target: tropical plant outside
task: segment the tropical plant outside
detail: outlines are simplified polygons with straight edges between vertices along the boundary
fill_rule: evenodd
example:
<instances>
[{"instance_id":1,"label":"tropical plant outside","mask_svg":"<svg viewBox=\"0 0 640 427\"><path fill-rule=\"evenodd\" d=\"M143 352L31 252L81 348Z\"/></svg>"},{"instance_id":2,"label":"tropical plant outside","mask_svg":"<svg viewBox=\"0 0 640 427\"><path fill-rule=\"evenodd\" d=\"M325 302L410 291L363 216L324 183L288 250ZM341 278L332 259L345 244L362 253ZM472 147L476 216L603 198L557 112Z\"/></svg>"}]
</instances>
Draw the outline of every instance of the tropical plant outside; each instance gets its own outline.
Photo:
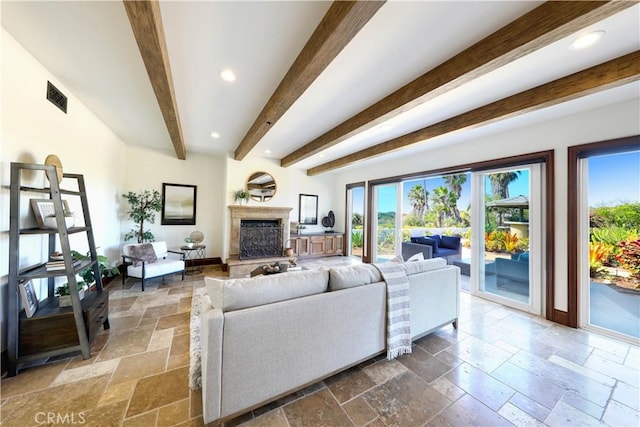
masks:
<instances>
[{"instance_id":1,"label":"tropical plant outside","mask_svg":"<svg viewBox=\"0 0 640 427\"><path fill-rule=\"evenodd\" d=\"M601 206L591 208L589 217L590 227L590 240L589 255L590 277L596 281L615 284L622 287L640 289L640 203L622 203L614 206Z\"/></svg>"}]
</instances>

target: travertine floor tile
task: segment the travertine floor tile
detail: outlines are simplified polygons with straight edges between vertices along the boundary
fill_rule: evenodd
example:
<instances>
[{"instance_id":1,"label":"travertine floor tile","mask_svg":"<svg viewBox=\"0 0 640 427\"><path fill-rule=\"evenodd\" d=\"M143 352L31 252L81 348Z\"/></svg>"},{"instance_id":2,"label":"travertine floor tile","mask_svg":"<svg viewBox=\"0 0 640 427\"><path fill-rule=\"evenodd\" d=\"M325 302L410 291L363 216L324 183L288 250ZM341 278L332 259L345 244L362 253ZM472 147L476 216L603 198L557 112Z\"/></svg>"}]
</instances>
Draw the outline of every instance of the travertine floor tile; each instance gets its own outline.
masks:
<instances>
[{"instance_id":1,"label":"travertine floor tile","mask_svg":"<svg viewBox=\"0 0 640 427\"><path fill-rule=\"evenodd\" d=\"M3 399L25 393L31 392L49 387L62 370L66 367L69 362L67 360L26 369L21 371L18 376L2 379L1 386L1 393Z\"/></svg>"},{"instance_id":2,"label":"travertine floor tile","mask_svg":"<svg viewBox=\"0 0 640 427\"><path fill-rule=\"evenodd\" d=\"M188 398L189 394L188 383L188 367L184 367L139 380L132 396L127 414L127 418L161 407L180 400Z\"/></svg>"},{"instance_id":3,"label":"travertine floor tile","mask_svg":"<svg viewBox=\"0 0 640 427\"><path fill-rule=\"evenodd\" d=\"M347 414L350 418L353 423L357 426L362 426L366 425L372 421L377 418L377 414L367 403L362 397L358 397L348 402L343 405L343 409Z\"/></svg>"},{"instance_id":4,"label":"travertine floor tile","mask_svg":"<svg viewBox=\"0 0 640 427\"><path fill-rule=\"evenodd\" d=\"M328 389L323 389L315 393L305 397L295 402L285 406L283 409L289 424L292 427L317 426L321 425L332 426L352 426L353 424L329 391Z\"/></svg>"},{"instance_id":5,"label":"travertine floor tile","mask_svg":"<svg viewBox=\"0 0 640 427\"><path fill-rule=\"evenodd\" d=\"M492 411L467 393L466 395L445 409L441 415L453 426L485 426L489 427L508 426L512 426L512 424L496 412Z\"/></svg>"},{"instance_id":6,"label":"travertine floor tile","mask_svg":"<svg viewBox=\"0 0 640 427\"><path fill-rule=\"evenodd\" d=\"M190 419L189 414L189 399L187 398L163 407L158 410L158 414L157 425L176 425L187 421Z\"/></svg>"},{"instance_id":7,"label":"travertine floor tile","mask_svg":"<svg viewBox=\"0 0 640 427\"><path fill-rule=\"evenodd\" d=\"M121 358L119 366L113 375L110 384L114 385L125 382L128 382L163 372L165 372L168 354L168 348L155 351L147 352Z\"/></svg>"}]
</instances>

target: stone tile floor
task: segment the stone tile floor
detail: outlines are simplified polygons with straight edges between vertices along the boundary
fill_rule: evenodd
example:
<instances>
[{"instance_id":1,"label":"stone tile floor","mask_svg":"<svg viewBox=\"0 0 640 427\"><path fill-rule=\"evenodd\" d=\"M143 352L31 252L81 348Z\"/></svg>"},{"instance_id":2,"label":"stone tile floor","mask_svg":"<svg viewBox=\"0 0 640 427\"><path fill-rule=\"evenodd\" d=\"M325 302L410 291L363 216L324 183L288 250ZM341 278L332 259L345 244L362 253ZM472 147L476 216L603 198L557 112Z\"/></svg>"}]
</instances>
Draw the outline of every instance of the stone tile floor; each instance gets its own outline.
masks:
<instances>
[{"instance_id":1,"label":"stone tile floor","mask_svg":"<svg viewBox=\"0 0 640 427\"><path fill-rule=\"evenodd\" d=\"M291 395L227 422L227 426L497 426L501 425L534 426L588 426L592 425L639 426L640 353L638 347L582 330L575 330L462 293L459 331L448 326L416 342L412 353L391 361L378 357ZM179 281L152 281L142 294L139 282L130 282L123 288L118 281L109 284L111 329L98 335L92 343L92 358L68 357L26 369L15 378L2 378L0 396L1 426L58 425L118 426L202 426L201 393L190 391L187 385L189 357L189 314L193 289L203 285L201 275L188 277L184 284ZM336 264L336 258L310 261L309 268ZM219 267L207 267L202 275L225 276ZM339 264L350 263L349 258L337 258Z\"/></svg>"}]
</instances>

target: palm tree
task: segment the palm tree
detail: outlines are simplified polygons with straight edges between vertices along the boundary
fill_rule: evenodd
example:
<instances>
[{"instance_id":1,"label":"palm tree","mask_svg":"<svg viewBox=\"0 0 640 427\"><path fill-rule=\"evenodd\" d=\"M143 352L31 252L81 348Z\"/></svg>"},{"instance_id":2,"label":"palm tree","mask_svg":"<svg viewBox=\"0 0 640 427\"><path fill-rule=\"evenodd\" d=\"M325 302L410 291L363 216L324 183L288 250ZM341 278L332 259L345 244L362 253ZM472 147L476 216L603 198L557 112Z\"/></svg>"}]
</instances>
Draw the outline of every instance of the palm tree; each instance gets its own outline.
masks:
<instances>
[{"instance_id":1,"label":"palm tree","mask_svg":"<svg viewBox=\"0 0 640 427\"><path fill-rule=\"evenodd\" d=\"M432 196L431 194L432 208L437 213L436 226L438 228L443 226L445 217L450 217L454 216L452 213L452 199L454 203L457 201L455 194L451 193L447 187L441 186L434 189Z\"/></svg>"},{"instance_id":2,"label":"palm tree","mask_svg":"<svg viewBox=\"0 0 640 427\"><path fill-rule=\"evenodd\" d=\"M495 199L504 199L509 198L509 194L508 185L512 182L516 181L521 173L521 171L512 171L508 172L489 174L488 177L490 181L491 185L491 190Z\"/></svg>"},{"instance_id":3,"label":"palm tree","mask_svg":"<svg viewBox=\"0 0 640 427\"><path fill-rule=\"evenodd\" d=\"M463 222L459 210L457 206L457 202L461 196L462 186L467 180L467 174L457 174L443 177L449 189L449 199L451 204L450 209L457 223L460 224Z\"/></svg>"},{"instance_id":4,"label":"palm tree","mask_svg":"<svg viewBox=\"0 0 640 427\"><path fill-rule=\"evenodd\" d=\"M428 197L429 193L422 185L418 184L411 188L407 196L409 202L416 217L422 219L424 218L425 210L429 210L428 201Z\"/></svg>"}]
</instances>

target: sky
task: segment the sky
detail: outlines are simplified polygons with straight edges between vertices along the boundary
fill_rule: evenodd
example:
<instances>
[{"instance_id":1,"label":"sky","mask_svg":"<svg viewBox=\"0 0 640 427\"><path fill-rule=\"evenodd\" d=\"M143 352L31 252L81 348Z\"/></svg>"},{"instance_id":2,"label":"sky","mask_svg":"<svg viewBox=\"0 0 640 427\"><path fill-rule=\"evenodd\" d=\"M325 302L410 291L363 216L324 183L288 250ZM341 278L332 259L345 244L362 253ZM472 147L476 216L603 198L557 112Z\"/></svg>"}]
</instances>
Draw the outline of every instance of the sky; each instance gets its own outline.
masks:
<instances>
[{"instance_id":1,"label":"sky","mask_svg":"<svg viewBox=\"0 0 640 427\"><path fill-rule=\"evenodd\" d=\"M640 202L640 151L611 155L597 156L588 158L588 171L589 205L593 207L604 206L611 206L619 204L622 202Z\"/></svg>"},{"instance_id":2,"label":"sky","mask_svg":"<svg viewBox=\"0 0 640 427\"><path fill-rule=\"evenodd\" d=\"M589 206L610 206L626 202L640 202L640 151L621 154L591 157L587 159L588 163L588 174ZM407 198L410 189L417 184L425 186L431 194L436 187L446 185L443 178L428 178L403 182L403 212L411 212L411 207ZM520 195L529 196L529 180L528 171L523 171L518 179L509 185L509 194L511 198ZM395 210L395 186L386 186L380 189L381 212L389 212ZM461 196L457 205L462 212L469 207L471 192L470 187L471 181L469 174L467 182L463 184ZM364 195L363 189L353 192L354 211L362 214L363 199Z\"/></svg>"}]
</instances>

